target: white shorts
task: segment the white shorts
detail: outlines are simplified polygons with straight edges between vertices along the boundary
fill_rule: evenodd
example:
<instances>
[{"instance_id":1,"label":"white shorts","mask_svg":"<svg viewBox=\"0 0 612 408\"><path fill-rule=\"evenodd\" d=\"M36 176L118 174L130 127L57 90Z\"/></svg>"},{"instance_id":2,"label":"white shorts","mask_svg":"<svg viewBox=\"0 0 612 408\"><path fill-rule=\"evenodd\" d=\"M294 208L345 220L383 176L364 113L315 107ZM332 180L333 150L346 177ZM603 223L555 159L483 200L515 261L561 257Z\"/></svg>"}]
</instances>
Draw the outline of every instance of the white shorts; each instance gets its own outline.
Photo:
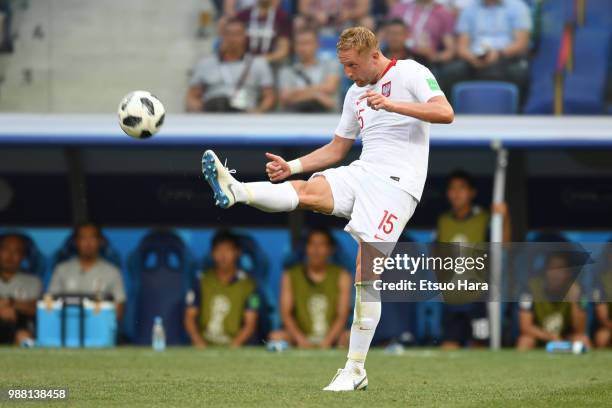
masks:
<instances>
[{"instance_id":1,"label":"white shorts","mask_svg":"<svg viewBox=\"0 0 612 408\"><path fill-rule=\"evenodd\" d=\"M414 213L418 202L411 194L395 186L358 165L350 165L330 169L313 174L311 178L319 176L324 176L330 185L334 201L333 215L351 220L344 228L359 242L397 242L407 223Z\"/></svg>"}]
</instances>

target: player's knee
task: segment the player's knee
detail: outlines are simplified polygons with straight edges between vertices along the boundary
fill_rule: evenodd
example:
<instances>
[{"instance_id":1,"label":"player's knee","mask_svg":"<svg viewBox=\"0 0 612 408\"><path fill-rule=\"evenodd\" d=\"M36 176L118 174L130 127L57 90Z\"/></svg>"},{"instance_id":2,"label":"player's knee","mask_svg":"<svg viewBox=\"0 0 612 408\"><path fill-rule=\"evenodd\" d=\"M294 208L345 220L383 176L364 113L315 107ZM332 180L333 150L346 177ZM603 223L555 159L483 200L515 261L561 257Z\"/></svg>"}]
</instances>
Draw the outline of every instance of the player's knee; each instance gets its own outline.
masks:
<instances>
[{"instance_id":1,"label":"player's knee","mask_svg":"<svg viewBox=\"0 0 612 408\"><path fill-rule=\"evenodd\" d=\"M314 210L318 209L320 200L320 196L316 190L311 183L304 181L293 181L291 182L297 193L299 201L299 208L305 209Z\"/></svg>"},{"instance_id":2,"label":"player's knee","mask_svg":"<svg viewBox=\"0 0 612 408\"><path fill-rule=\"evenodd\" d=\"M308 190L307 182L302 180L294 180L296 181L291 181L291 183L296 192L298 196L300 208L301 207L308 204L311 198L311 194Z\"/></svg>"}]
</instances>

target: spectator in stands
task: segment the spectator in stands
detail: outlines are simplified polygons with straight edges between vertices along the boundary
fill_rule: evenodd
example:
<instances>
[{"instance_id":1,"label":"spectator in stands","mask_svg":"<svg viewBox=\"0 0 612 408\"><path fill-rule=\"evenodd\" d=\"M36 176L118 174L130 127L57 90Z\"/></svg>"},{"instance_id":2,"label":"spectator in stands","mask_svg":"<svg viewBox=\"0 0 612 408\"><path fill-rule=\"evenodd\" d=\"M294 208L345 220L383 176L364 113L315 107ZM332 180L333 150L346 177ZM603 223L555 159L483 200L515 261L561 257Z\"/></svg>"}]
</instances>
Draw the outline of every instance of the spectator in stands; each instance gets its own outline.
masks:
<instances>
[{"instance_id":1,"label":"spectator in stands","mask_svg":"<svg viewBox=\"0 0 612 408\"><path fill-rule=\"evenodd\" d=\"M272 72L268 63L264 58L246 53L246 37L244 24L239 20L233 19L226 24L223 30L219 52L205 57L197 64L192 77L186 99L187 111L192 112L241 112L260 113L269 111L274 107L275 101Z\"/></svg>"},{"instance_id":2,"label":"spectator in stands","mask_svg":"<svg viewBox=\"0 0 612 408\"><path fill-rule=\"evenodd\" d=\"M13 235L6 235L0 242L0 344L19 344L24 340L32 338L34 334L34 323L36 312L36 300L41 296L42 286L40 280L34 276L21 272L20 268L25 256L25 243L21 237Z\"/></svg>"},{"instance_id":3,"label":"spectator in stands","mask_svg":"<svg viewBox=\"0 0 612 408\"><path fill-rule=\"evenodd\" d=\"M449 63L455 56L455 43L454 36L455 18L451 11L444 6L437 3L432 0L415 0L411 2L397 2L390 11L388 17L402 19L410 32L406 39L406 44L413 54L417 55L421 61L433 71L438 69L441 64Z\"/></svg>"},{"instance_id":4,"label":"spectator in stands","mask_svg":"<svg viewBox=\"0 0 612 408\"><path fill-rule=\"evenodd\" d=\"M330 263L330 258L334 252L335 242L329 231L325 229L314 229L309 232L306 243L304 264L295 265L284 272L281 285L281 316L284 330L271 333L270 340L286 340L301 348L310 348L314 347L327 348L334 346L345 347L348 343L349 333L346 327L351 299L351 275L341 267Z\"/></svg>"},{"instance_id":5,"label":"spectator in stands","mask_svg":"<svg viewBox=\"0 0 612 408\"><path fill-rule=\"evenodd\" d=\"M340 81L340 67L335 59L320 60L317 58L318 42L317 32L312 29L304 29L295 34L294 46L297 62L282 69L279 76L280 101L284 110L296 112L315 112L334 111L338 105L337 92Z\"/></svg>"},{"instance_id":6,"label":"spectator in stands","mask_svg":"<svg viewBox=\"0 0 612 408\"><path fill-rule=\"evenodd\" d=\"M281 64L288 58L290 51L291 23L286 12L281 9L277 0L257 0L257 4L238 13L235 17L244 23L247 30L248 42L247 51L255 55L261 55L265 57L269 63L273 65Z\"/></svg>"},{"instance_id":7,"label":"spectator in stands","mask_svg":"<svg viewBox=\"0 0 612 408\"><path fill-rule=\"evenodd\" d=\"M297 31L307 27L314 28L318 30L340 32L345 28L352 26L363 26L373 30L374 28L374 20L370 15L370 0L298 0L298 14L294 19L294 29Z\"/></svg>"},{"instance_id":8,"label":"spectator in stands","mask_svg":"<svg viewBox=\"0 0 612 408\"><path fill-rule=\"evenodd\" d=\"M381 52L388 58L397 60L414 59L420 63L424 63L418 56L414 55L406 45L406 41L409 35L407 26L405 24L402 19L394 18L383 23L382 31L383 31L382 37L385 45Z\"/></svg>"},{"instance_id":9,"label":"spectator in stands","mask_svg":"<svg viewBox=\"0 0 612 408\"><path fill-rule=\"evenodd\" d=\"M532 25L530 12L523 0L476 0L464 8L461 12L457 23L458 43L458 54L461 59L448 67L446 74L464 80L497 80L515 83L521 90L525 89L528 78L528 68L527 55L529 43L529 37Z\"/></svg>"},{"instance_id":10,"label":"spectator in stands","mask_svg":"<svg viewBox=\"0 0 612 408\"><path fill-rule=\"evenodd\" d=\"M606 262L605 267L597 277L595 287L594 295L596 324L597 328L595 334L595 346L601 348L612 346L612 251L609 250L610 242L607 247L609 252L605 256L604 262Z\"/></svg>"},{"instance_id":11,"label":"spectator in stands","mask_svg":"<svg viewBox=\"0 0 612 408\"><path fill-rule=\"evenodd\" d=\"M187 294L184 324L193 345L201 348L209 344L228 345L232 347L239 347L248 342L255 332L257 326L259 305L260 301L256 289L256 283L245 271L238 269L238 262L241 252L238 238L230 232L220 231L212 239L211 252L214 265L210 270L204 271Z\"/></svg>"},{"instance_id":12,"label":"spectator in stands","mask_svg":"<svg viewBox=\"0 0 612 408\"><path fill-rule=\"evenodd\" d=\"M54 270L48 290L49 294L54 296L72 294L87 296L97 299L115 301L117 319L122 319L126 295L121 274L118 268L100 256L100 250L104 242L104 238L100 227L94 223L88 222L75 227L74 238L77 251L77 256L58 264Z\"/></svg>"},{"instance_id":13,"label":"spectator in stands","mask_svg":"<svg viewBox=\"0 0 612 408\"><path fill-rule=\"evenodd\" d=\"M580 290L574 282L566 253L558 253L548 256L543 273L529 280L527 292L521 297L519 317L520 335L516 345L519 350L528 350L548 341L560 340L581 341L588 347L591 342L585 334L586 324L586 313L579 303Z\"/></svg>"},{"instance_id":14,"label":"spectator in stands","mask_svg":"<svg viewBox=\"0 0 612 408\"><path fill-rule=\"evenodd\" d=\"M482 243L488 241L488 233L490 221L490 213L473 203L477 193L472 175L462 170L456 170L449 175L447 185L447 196L451 209L440 216L437 223L437 243ZM488 338L489 324L485 303L480 302L472 303L462 294L457 293L457 298L445 297L446 302L443 306L443 340L442 347L446 349L455 349L461 346L472 345L483 345ZM493 213L500 213L503 217L503 240L508 243L511 239L511 226L506 203L493 205Z\"/></svg>"}]
</instances>

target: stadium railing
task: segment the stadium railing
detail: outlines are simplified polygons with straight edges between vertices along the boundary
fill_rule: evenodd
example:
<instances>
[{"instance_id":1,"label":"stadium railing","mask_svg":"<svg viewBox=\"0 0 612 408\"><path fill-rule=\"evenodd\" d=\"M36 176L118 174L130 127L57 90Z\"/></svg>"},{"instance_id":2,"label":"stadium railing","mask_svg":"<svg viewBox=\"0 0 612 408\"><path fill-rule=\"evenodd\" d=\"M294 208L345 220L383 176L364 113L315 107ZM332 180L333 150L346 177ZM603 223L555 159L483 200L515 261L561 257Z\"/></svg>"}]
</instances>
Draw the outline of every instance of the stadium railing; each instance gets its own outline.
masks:
<instances>
[{"instance_id":1,"label":"stadium railing","mask_svg":"<svg viewBox=\"0 0 612 408\"><path fill-rule=\"evenodd\" d=\"M337 114L307 115L280 114L260 115L214 114L192 115L177 114L169 115L168 120L159 134L150 139L142 140L132 139L121 132L114 115L94 114L0 114L0 145L71 146L96 145L113 145L147 147L166 146L316 146L329 142L339 119ZM612 147L612 116L598 116L580 117L470 115L457 117L452 125L431 125L431 145L435 147L490 147L493 142L510 147Z\"/></svg>"}]
</instances>

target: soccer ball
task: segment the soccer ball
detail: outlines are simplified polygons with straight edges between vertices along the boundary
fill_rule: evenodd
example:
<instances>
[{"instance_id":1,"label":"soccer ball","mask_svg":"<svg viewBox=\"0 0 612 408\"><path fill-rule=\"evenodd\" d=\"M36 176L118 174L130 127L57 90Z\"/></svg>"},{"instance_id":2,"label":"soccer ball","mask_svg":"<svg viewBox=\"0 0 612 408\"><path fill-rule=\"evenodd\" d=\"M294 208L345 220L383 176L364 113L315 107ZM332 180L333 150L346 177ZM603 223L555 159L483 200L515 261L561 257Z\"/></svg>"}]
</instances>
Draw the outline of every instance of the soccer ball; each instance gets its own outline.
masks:
<instances>
[{"instance_id":1,"label":"soccer ball","mask_svg":"<svg viewBox=\"0 0 612 408\"><path fill-rule=\"evenodd\" d=\"M164 121L165 117L165 110L163 105L157 98L147 91L134 91L125 96L121 101L118 108L119 124L123 131L129 136L140 139L148 138L158 132Z\"/></svg>"}]
</instances>

